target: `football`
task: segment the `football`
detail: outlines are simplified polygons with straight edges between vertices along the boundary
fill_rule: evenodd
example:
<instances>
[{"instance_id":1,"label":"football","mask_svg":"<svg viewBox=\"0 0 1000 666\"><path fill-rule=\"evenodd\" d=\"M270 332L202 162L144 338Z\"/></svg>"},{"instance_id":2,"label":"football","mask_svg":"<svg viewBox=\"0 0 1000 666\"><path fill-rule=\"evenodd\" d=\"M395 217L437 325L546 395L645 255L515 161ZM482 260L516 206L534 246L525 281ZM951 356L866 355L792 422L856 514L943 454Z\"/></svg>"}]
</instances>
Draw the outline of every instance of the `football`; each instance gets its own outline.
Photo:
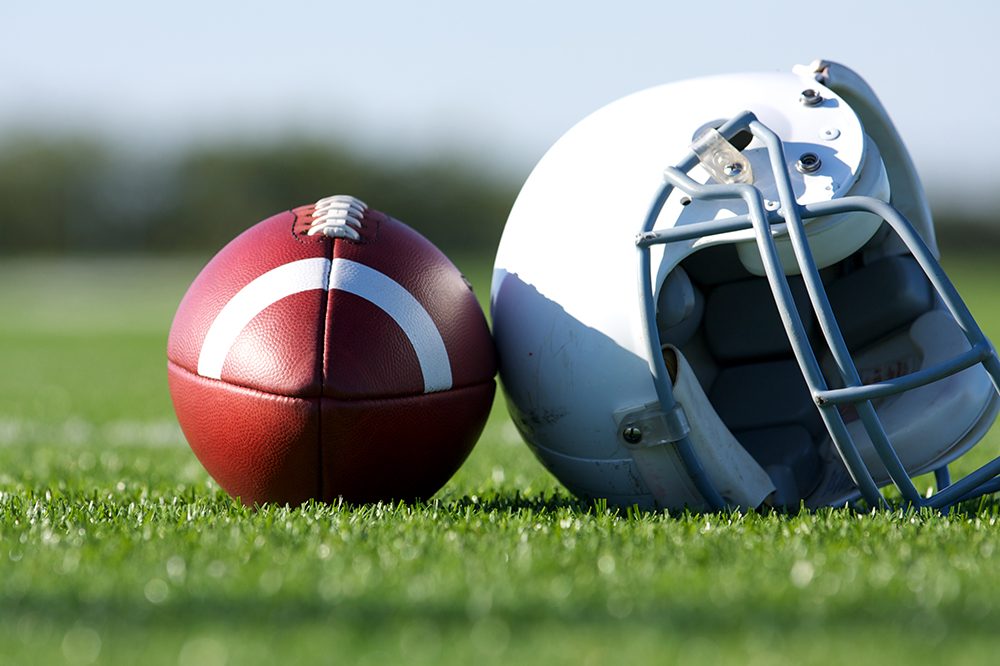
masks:
<instances>
[{"instance_id":1,"label":"football","mask_svg":"<svg viewBox=\"0 0 1000 666\"><path fill-rule=\"evenodd\" d=\"M474 446L489 414L495 390L495 352L487 323L468 282L443 253L413 229L349 196L336 196L273 216L251 227L223 248L197 276L177 309L167 345L169 387L179 424L196 456L221 487L248 507L272 502L294 506L311 499L359 504L379 501L428 499L454 474Z\"/></svg>"}]
</instances>

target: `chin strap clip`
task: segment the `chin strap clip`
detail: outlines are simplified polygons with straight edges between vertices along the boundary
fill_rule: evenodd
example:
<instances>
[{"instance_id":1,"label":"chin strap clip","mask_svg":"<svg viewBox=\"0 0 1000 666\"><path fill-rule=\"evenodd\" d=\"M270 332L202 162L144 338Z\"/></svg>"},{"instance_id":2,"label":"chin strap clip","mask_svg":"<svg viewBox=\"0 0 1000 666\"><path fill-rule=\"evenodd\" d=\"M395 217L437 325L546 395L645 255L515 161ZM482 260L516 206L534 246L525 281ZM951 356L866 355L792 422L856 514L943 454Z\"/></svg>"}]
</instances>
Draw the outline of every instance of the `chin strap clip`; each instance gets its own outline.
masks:
<instances>
[{"instance_id":1,"label":"chin strap clip","mask_svg":"<svg viewBox=\"0 0 1000 666\"><path fill-rule=\"evenodd\" d=\"M716 130L710 128L699 135L691 145L691 149L698 158L702 167L720 184L728 184L741 183L752 184L754 180L751 166L749 160Z\"/></svg>"},{"instance_id":2,"label":"chin strap clip","mask_svg":"<svg viewBox=\"0 0 1000 666\"><path fill-rule=\"evenodd\" d=\"M658 401L647 405L637 410L623 410L629 413L616 412L616 420L621 416L617 432L617 439L622 446L629 450L634 450L669 444L683 439L691 430L685 413L681 405L677 404L673 410L666 412L661 411Z\"/></svg>"}]
</instances>

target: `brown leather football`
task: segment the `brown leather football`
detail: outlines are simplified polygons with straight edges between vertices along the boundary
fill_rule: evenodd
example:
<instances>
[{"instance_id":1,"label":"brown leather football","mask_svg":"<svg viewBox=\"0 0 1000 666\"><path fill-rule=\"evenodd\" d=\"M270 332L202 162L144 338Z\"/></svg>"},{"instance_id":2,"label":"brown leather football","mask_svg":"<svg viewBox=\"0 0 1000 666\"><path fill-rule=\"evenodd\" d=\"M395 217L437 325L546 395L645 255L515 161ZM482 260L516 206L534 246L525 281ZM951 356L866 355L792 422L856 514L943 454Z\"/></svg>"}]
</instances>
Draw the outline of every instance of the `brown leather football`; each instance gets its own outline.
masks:
<instances>
[{"instance_id":1,"label":"brown leather football","mask_svg":"<svg viewBox=\"0 0 1000 666\"><path fill-rule=\"evenodd\" d=\"M185 295L173 320L167 348L169 384L178 420L195 454L221 487L248 506L270 502L297 505L312 498L330 503L341 497L350 504L429 498L449 479L467 457L481 433L494 399L495 350L482 310L463 276L433 244L399 221L371 209L352 197L338 196L276 215L255 225L227 245L203 269Z\"/></svg>"}]
</instances>

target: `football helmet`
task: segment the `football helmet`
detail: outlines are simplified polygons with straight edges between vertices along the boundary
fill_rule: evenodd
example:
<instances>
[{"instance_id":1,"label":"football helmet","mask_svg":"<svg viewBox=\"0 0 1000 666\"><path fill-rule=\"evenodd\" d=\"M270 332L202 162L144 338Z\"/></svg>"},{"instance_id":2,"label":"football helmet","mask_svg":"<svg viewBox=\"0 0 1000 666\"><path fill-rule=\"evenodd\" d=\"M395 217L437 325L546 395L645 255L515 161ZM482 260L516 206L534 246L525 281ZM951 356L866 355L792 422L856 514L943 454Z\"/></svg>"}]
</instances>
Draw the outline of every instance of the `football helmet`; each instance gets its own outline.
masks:
<instances>
[{"instance_id":1,"label":"football helmet","mask_svg":"<svg viewBox=\"0 0 1000 666\"><path fill-rule=\"evenodd\" d=\"M879 488L894 483L906 504L941 509L1000 488L1000 457L952 485L947 466L981 439L997 415L1000 360L940 267L931 215L919 178L899 135L874 92L855 72L837 63L818 61L791 72L714 76L654 87L607 105L572 128L547 152L526 181L510 213L497 254L491 290L491 309L502 383L513 422L538 459L574 494L623 506L703 510L837 506L864 498L871 507L888 505ZM911 478L934 471L938 491L924 498Z\"/></svg>"}]
</instances>

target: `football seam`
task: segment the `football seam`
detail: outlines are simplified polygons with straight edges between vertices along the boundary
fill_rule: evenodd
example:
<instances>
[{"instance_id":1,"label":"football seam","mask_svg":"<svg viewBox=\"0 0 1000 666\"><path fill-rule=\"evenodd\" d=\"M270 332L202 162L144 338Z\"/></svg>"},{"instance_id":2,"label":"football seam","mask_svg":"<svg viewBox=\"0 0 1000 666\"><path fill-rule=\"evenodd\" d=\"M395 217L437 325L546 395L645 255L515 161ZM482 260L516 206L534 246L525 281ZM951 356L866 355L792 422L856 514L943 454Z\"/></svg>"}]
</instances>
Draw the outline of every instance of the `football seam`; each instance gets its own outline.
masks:
<instances>
[{"instance_id":1,"label":"football seam","mask_svg":"<svg viewBox=\"0 0 1000 666\"><path fill-rule=\"evenodd\" d=\"M168 365L182 372L205 381L222 384L264 396L294 400L310 401L315 400L328 400L345 403L386 400L400 400L445 394L451 391L474 388L496 382L494 376L481 381L455 386L447 391L372 396L355 398L335 397L323 395L305 396L293 396L270 392L236 383L204 376L192 371L168 358Z\"/></svg>"},{"instance_id":2,"label":"football seam","mask_svg":"<svg viewBox=\"0 0 1000 666\"><path fill-rule=\"evenodd\" d=\"M325 386L321 373L320 384L320 393L312 395L287 395L264 390L257 387L233 381L208 377L190 369L168 357L168 363L185 372L209 381L217 382L231 386L272 396L306 400L319 398L349 402L354 402L368 400L397 399L444 393L448 391L472 387L487 383L495 378L491 377L482 380L459 384L454 384L446 390L423 392L389 393L372 396L353 397L324 395L322 391Z\"/></svg>"},{"instance_id":3,"label":"football seam","mask_svg":"<svg viewBox=\"0 0 1000 666\"><path fill-rule=\"evenodd\" d=\"M328 360L327 319L329 315L331 296L331 290L328 288L324 290L322 312L319 323L320 327L319 336L322 346L322 352L320 356L318 372L319 377L320 399L325 392L326 382L326 371ZM322 499L325 495L323 468L323 448L322 417L317 422L317 441L316 446L318 485L318 497ZM332 264L335 253L337 239L332 239L328 245L327 256L330 262L330 269L332 272ZM329 274L326 280L329 288Z\"/></svg>"},{"instance_id":4,"label":"football seam","mask_svg":"<svg viewBox=\"0 0 1000 666\"><path fill-rule=\"evenodd\" d=\"M261 395L294 400L331 400L344 403L384 400L404 399L443 394L451 391L472 388L488 384L495 381L495 377L490 377L484 380L453 387L447 391L411 393L371 396L352 398L321 395L301 396L293 396L270 392L258 388L223 380L203 376L183 366L168 358L168 365L173 367L180 371L206 381L218 383L256 393Z\"/></svg>"}]
</instances>

